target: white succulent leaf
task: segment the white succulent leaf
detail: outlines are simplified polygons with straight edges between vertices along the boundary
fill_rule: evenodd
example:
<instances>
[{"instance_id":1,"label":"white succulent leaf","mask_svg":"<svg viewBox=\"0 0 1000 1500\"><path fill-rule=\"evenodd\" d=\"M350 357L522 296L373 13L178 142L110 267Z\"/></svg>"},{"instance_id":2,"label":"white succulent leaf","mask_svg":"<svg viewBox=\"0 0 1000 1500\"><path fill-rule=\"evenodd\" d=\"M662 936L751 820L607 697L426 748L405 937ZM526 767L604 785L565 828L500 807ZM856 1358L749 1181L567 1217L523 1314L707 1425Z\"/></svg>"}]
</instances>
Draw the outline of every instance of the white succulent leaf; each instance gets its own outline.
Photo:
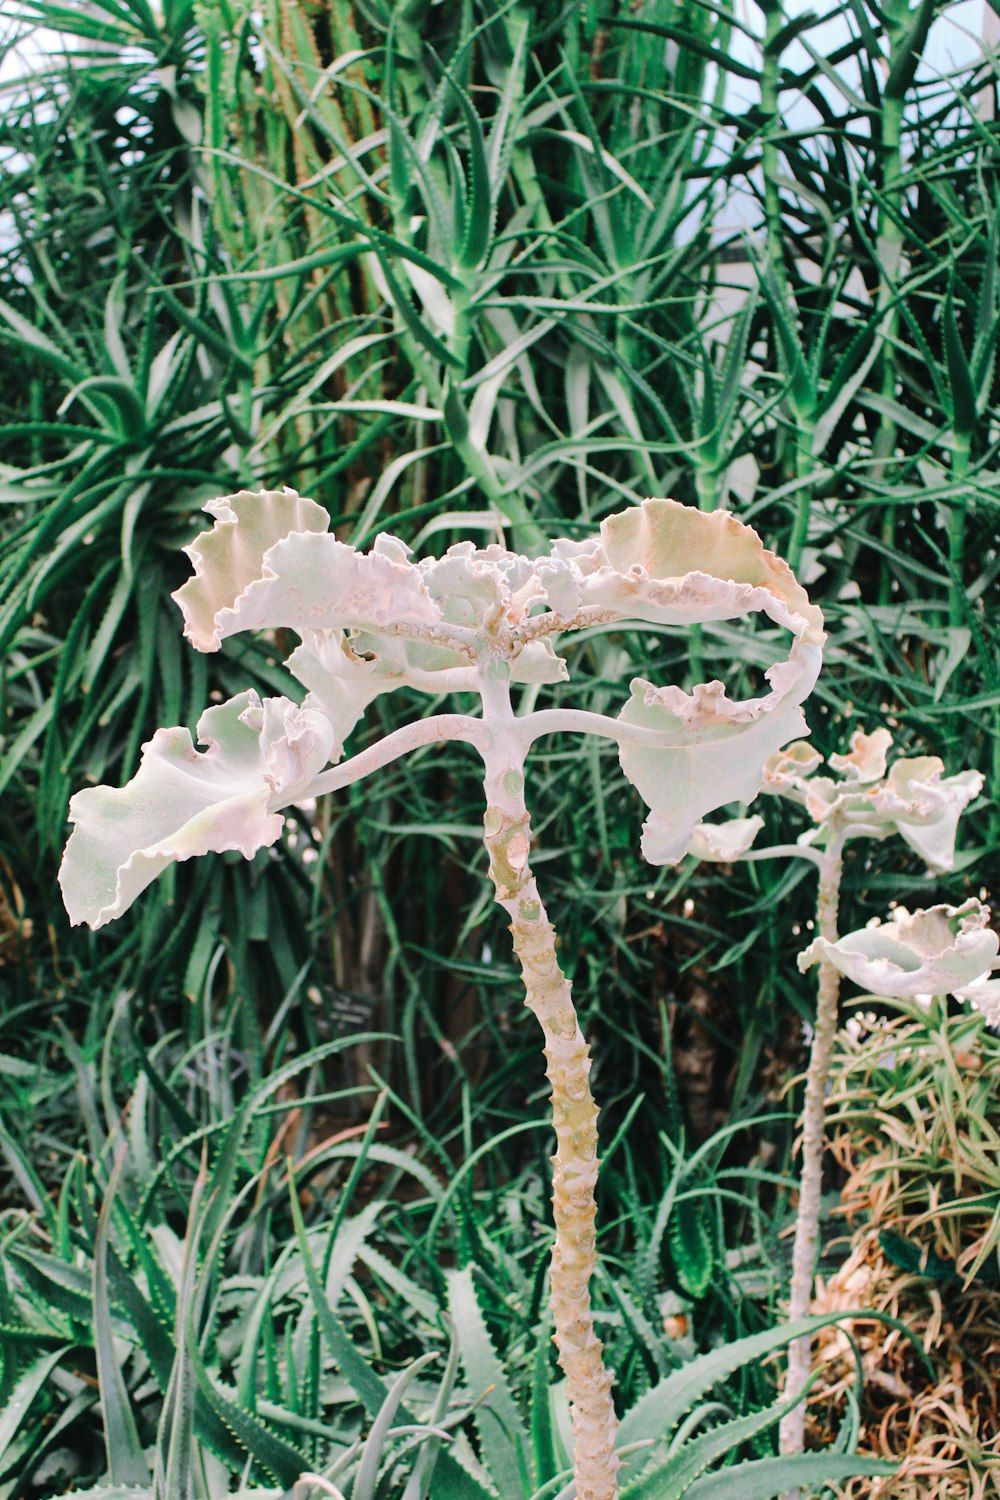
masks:
<instances>
[{"instance_id":1,"label":"white succulent leaf","mask_svg":"<svg viewBox=\"0 0 1000 1500\"><path fill-rule=\"evenodd\" d=\"M657 730L666 743L647 747L622 740L618 754L624 772L651 810L643 827L642 852L652 864L677 863L688 851L695 827L708 813L732 801L751 802L761 788L765 761L784 743L807 731L800 705L814 685L821 664L819 647L797 642L788 659L767 670L766 677L772 690L761 698L733 703L720 682L699 685L690 696L677 687L657 688L641 678L632 682L632 694L620 717L623 722Z\"/></svg>"},{"instance_id":2,"label":"white succulent leaf","mask_svg":"<svg viewBox=\"0 0 1000 1500\"><path fill-rule=\"evenodd\" d=\"M764 824L764 819L757 814L747 818L735 818L716 824L702 822L696 825L691 841L689 853L700 861L709 862L730 863L739 859L750 850Z\"/></svg>"},{"instance_id":3,"label":"white succulent leaf","mask_svg":"<svg viewBox=\"0 0 1000 1500\"><path fill-rule=\"evenodd\" d=\"M549 638L527 642L512 663L511 672L511 681L516 684L554 684L568 680L569 674L565 660L557 655Z\"/></svg>"},{"instance_id":4,"label":"white succulent leaf","mask_svg":"<svg viewBox=\"0 0 1000 1500\"><path fill-rule=\"evenodd\" d=\"M936 756L899 759L892 767L877 799L881 816L891 819L900 836L918 853L932 871L952 870L955 860L955 845L958 820L964 810L981 792L984 778L979 771L966 770L947 777L943 776L943 764Z\"/></svg>"},{"instance_id":5,"label":"white succulent leaf","mask_svg":"<svg viewBox=\"0 0 1000 1500\"><path fill-rule=\"evenodd\" d=\"M186 636L199 651L218 651L222 639L216 621L221 611L230 610L247 587L261 577L264 557L275 544L292 533L327 533L330 516L321 506L287 488L281 491L242 492L210 501L203 509L213 518L213 529L202 533L184 550L194 565L194 576L172 595L184 614Z\"/></svg>"},{"instance_id":6,"label":"white succulent leaf","mask_svg":"<svg viewBox=\"0 0 1000 1500\"><path fill-rule=\"evenodd\" d=\"M650 806L642 848L657 864L681 858L703 816L733 800L749 801L759 788L766 759L805 728L800 705L816 680L823 637L821 617L784 562L766 550L754 532L724 512L704 513L668 500L649 500L601 523L600 536L585 542L556 541L548 558L529 559L496 544L480 549L463 542L439 557L414 562L405 543L385 533L363 554L329 534L327 512L313 502L287 490L231 495L206 506L214 525L188 547L195 576L176 593L188 637L199 650L217 651L223 639L242 629L293 629L301 639L286 664L308 691L301 710L282 699L267 707L245 697L208 712L199 726L208 747L199 754L184 730L163 730L145 747L143 763L129 788L84 791L73 803L75 829L65 861L67 899L75 919L102 923L123 909L166 863L211 849L238 848L250 853L277 838L280 806L294 799L299 767L340 760L349 734L375 697L403 687L438 696L475 691L495 705L500 701L486 683L552 684L568 674L550 638L596 622L680 623L721 620L760 610L793 636L788 658L767 670L768 691L750 702L732 702L721 683L700 684L691 694L638 680L618 722L591 715L620 743L622 767ZM85 878L82 850L103 841L107 848ZM498 726L480 740L495 750L514 730ZM413 739L394 731L390 759ZM570 729L587 729L586 716L567 711ZM657 731L652 745L630 731L634 725ZM359 776L382 762L368 751ZM531 744L530 724L522 724L517 744ZM440 734L467 733L449 721Z\"/></svg>"},{"instance_id":7,"label":"white succulent leaf","mask_svg":"<svg viewBox=\"0 0 1000 1500\"><path fill-rule=\"evenodd\" d=\"M342 630L315 631L305 630L300 644L286 660L285 666L308 690L303 706L318 708L334 726L336 741L330 760L336 761L341 758L345 741L372 701L381 694L402 685L402 674L378 670L383 664L380 659L356 653Z\"/></svg>"},{"instance_id":8,"label":"white succulent leaf","mask_svg":"<svg viewBox=\"0 0 1000 1500\"><path fill-rule=\"evenodd\" d=\"M911 913L898 907L887 922L876 921L833 942L819 936L799 955L798 964L803 972L816 963L825 962L871 993L900 998L957 992L988 973L1000 948L999 935L988 926L990 910L972 897L961 906L939 905Z\"/></svg>"},{"instance_id":9,"label":"white succulent leaf","mask_svg":"<svg viewBox=\"0 0 1000 1500\"><path fill-rule=\"evenodd\" d=\"M848 782L867 784L878 781L884 776L887 762L887 754L892 744L892 737L889 730L879 727L870 734L858 729L852 736L850 752L844 754L834 753L829 756L828 764Z\"/></svg>"},{"instance_id":10,"label":"white succulent leaf","mask_svg":"<svg viewBox=\"0 0 1000 1500\"><path fill-rule=\"evenodd\" d=\"M1000 978L990 978L985 975L968 986L952 991L956 998L974 1005L981 1012L987 1025L991 1027L1000 1027Z\"/></svg>"},{"instance_id":11,"label":"white succulent leaf","mask_svg":"<svg viewBox=\"0 0 1000 1500\"><path fill-rule=\"evenodd\" d=\"M782 795L802 803L806 800L808 779L822 762L823 756L810 744L803 739L786 746L765 762L762 791L776 795Z\"/></svg>"},{"instance_id":12,"label":"white succulent leaf","mask_svg":"<svg viewBox=\"0 0 1000 1500\"><path fill-rule=\"evenodd\" d=\"M773 758L765 769L764 789L803 804L820 831L837 823L843 837L883 840L898 833L923 859L933 872L954 868L957 825L961 813L982 789L983 779L979 771L963 771L945 778L942 760L932 756L897 759L886 775L886 758L892 742L888 729L877 729L870 734L858 730L852 737L850 753L830 755L828 763L839 777L814 775L821 758L807 745L791 745ZM817 843L825 836L818 832Z\"/></svg>"},{"instance_id":13,"label":"white succulent leaf","mask_svg":"<svg viewBox=\"0 0 1000 1500\"><path fill-rule=\"evenodd\" d=\"M823 641L822 617L784 561L766 549L755 532L726 511L704 512L668 499L650 499L602 521L599 537L583 542L556 541L551 552L555 561L569 563L578 578L579 607L589 606L612 617L664 624L687 624L732 618L759 611L812 645ZM566 596L565 583L554 580L546 585L549 596Z\"/></svg>"},{"instance_id":14,"label":"white succulent leaf","mask_svg":"<svg viewBox=\"0 0 1000 1500\"><path fill-rule=\"evenodd\" d=\"M451 546L441 559L425 559L418 566L429 595L438 605L445 620L472 628L482 627L487 621L502 619L510 626L522 625L533 605L544 597L542 584L539 578L539 562L511 552L496 543L477 550L470 541Z\"/></svg>"},{"instance_id":15,"label":"white succulent leaf","mask_svg":"<svg viewBox=\"0 0 1000 1500\"><path fill-rule=\"evenodd\" d=\"M322 713L281 698L261 699L251 690L206 711L199 720L196 733L205 750L197 751L186 728L160 729L144 747L139 771L124 788L98 787L79 791L70 801L70 819L74 825L58 876L71 922L99 927L121 914L168 864L208 852L239 851L247 858L277 840L284 822L278 810L303 796L311 780L328 762L336 745L336 732Z\"/></svg>"},{"instance_id":16,"label":"white succulent leaf","mask_svg":"<svg viewBox=\"0 0 1000 1500\"><path fill-rule=\"evenodd\" d=\"M395 625L437 625L442 613L428 595L415 565L377 547L365 555L328 534L291 533L264 553L259 577L247 585L231 604L221 607L215 615L215 630L219 640L241 631L285 627L302 634L305 629L347 628L377 630Z\"/></svg>"}]
</instances>

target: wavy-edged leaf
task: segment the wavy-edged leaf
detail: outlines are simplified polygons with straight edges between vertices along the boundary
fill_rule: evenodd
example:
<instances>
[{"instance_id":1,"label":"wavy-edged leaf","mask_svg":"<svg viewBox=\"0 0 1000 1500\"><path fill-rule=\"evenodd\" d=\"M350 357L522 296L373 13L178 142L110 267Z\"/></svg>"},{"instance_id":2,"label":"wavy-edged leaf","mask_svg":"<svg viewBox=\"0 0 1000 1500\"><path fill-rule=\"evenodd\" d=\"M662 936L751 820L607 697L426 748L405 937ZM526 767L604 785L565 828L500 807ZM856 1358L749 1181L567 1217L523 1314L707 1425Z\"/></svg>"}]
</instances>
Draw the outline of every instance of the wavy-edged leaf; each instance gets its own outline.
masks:
<instances>
[{"instance_id":1,"label":"wavy-edged leaf","mask_svg":"<svg viewBox=\"0 0 1000 1500\"><path fill-rule=\"evenodd\" d=\"M337 740L331 723L315 709L301 709L286 699L261 699L251 690L206 711L198 722L198 735L207 750L197 753L186 728L159 730L144 748L140 769L124 788L99 787L78 792L70 802L70 820L75 824L58 877L71 921L100 927L124 911L156 876L171 863L211 851L239 850L247 858L278 839L284 820L271 806L288 804L330 760Z\"/></svg>"},{"instance_id":2,"label":"wavy-edged leaf","mask_svg":"<svg viewBox=\"0 0 1000 1500\"><path fill-rule=\"evenodd\" d=\"M944 904L911 912L897 906L888 922L876 922L833 941L819 936L799 955L799 967L803 972L816 963L825 962L871 993L902 998L925 994L946 994L970 987L988 973L1000 950L1000 936L988 926L990 912L977 898L971 898L958 908Z\"/></svg>"}]
</instances>

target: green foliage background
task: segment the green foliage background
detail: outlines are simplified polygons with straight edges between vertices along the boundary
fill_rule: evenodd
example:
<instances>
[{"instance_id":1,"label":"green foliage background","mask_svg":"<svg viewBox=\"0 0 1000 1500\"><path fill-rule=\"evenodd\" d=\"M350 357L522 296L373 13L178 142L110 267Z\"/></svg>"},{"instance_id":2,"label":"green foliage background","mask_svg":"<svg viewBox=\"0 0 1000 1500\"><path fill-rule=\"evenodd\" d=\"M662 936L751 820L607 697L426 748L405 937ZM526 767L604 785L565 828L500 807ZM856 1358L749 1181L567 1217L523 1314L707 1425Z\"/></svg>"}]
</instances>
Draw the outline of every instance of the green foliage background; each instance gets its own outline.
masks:
<instances>
[{"instance_id":1,"label":"green foliage background","mask_svg":"<svg viewBox=\"0 0 1000 1500\"><path fill-rule=\"evenodd\" d=\"M127 779L157 726L194 723L211 696L284 689L284 641L232 641L210 659L186 648L172 601L205 500L236 489L289 484L328 506L337 535L360 546L386 528L423 551L471 536L533 550L651 493L735 511L796 567L826 614L831 642L808 716L821 751L843 748L853 728L889 724L899 747L986 773L956 874L938 883L892 842L853 861L848 906L862 920L895 898L926 905L995 884L1000 691L996 466L1000 297L995 63L982 55L947 79L920 63L937 8L926 0L837 7L842 39L828 55L831 16L762 6L759 32L715 0L595 5L269 0L265 3L15 0L5 21L8 48L43 23L68 49L3 89L0 116L0 989L8 1280L0 1322L56 1319L47 1337L86 1341L103 1276L91 1261L101 1204L120 1203L118 1267L164 1293L163 1324L179 1316L167 1243L230 1246L207 1279L178 1282L201 1353L178 1385L163 1347L127 1366L123 1450L134 1455L166 1429L149 1378L160 1358L168 1411L201 1424L192 1494L221 1483L216 1376L297 1417L312 1463L325 1452L314 1426L334 1399L305 1282L285 1304L270 1281L331 1211L374 1234L377 1200L392 1221L353 1287L349 1320L385 1367L403 1366L441 1337L440 1232L455 1265L478 1266L476 1293L520 1394L549 1375L537 1334L546 1243L544 1087L536 1039L485 883L476 768L455 749L427 752L338 797L251 864L226 856L164 877L109 934L72 933L52 892L72 790ZM596 1058L595 1089L604 1109L606 1310L621 1388L634 1397L678 1358L662 1331L664 1286L688 1319L690 1349L768 1326L782 1285L793 1096L781 1099L813 1001L793 965L814 896L800 869L648 869L638 856L639 807L611 752L551 741L532 764L538 866ZM717 674L745 687L767 662L768 642L722 626L691 634L596 632L573 648L570 695L613 712L635 673L685 684ZM0 1495L45 1495L46 1476L96 1483L108 1465L95 1403L71 1383L45 1399L72 1441L29 1427L10 1437ZM279 1160L322 1158L309 1229L297 1234ZM263 1311L253 1354L239 1364L232 1345L250 1283ZM378 737L407 713L382 699L355 738ZM253 1149L220 1144L236 1109L247 1109ZM108 1192L128 1098L130 1157ZM770 1391L758 1374L732 1399L752 1411ZM7 1395L24 1372L12 1342L3 1363ZM304 1060L271 1099L283 1062ZM228 1204L212 1220L204 1182ZM320 1143L362 1140L361 1157ZM116 1317L135 1302L119 1281Z\"/></svg>"}]
</instances>

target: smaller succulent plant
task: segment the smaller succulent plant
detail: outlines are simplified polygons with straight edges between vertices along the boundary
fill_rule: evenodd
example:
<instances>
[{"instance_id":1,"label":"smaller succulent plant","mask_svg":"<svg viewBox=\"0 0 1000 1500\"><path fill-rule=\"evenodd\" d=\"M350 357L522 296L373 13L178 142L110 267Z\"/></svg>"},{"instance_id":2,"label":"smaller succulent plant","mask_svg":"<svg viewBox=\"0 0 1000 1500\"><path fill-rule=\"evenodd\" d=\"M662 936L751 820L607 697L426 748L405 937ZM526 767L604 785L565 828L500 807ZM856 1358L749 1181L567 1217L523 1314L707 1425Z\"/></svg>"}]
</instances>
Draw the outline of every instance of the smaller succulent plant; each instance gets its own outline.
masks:
<instances>
[{"instance_id":1,"label":"smaller succulent plant","mask_svg":"<svg viewBox=\"0 0 1000 1500\"><path fill-rule=\"evenodd\" d=\"M855 839L901 837L935 873L953 869L959 816L982 789L983 775L969 769L945 777L943 761L934 756L900 757L887 769L893 736L881 726L870 733L856 731L846 753L830 755L828 765L834 775L818 774L823 758L807 741L795 741L767 761L762 790L800 805L812 822L794 845L754 847L765 820L757 816L697 826L690 850L703 860L727 861L781 857L803 857L818 867L817 936L799 958L800 969L818 966L817 1018L810 1050L803 1115L800 1191L793 1248L789 1316L795 1321L809 1311L817 1255L825 1127L825 1095L837 1025L841 975L846 975L876 993L889 996L952 991L984 977L997 953L997 937L986 926L989 912L974 900L959 908L940 906L911 914L899 909L891 921L840 937L837 926L845 847ZM786 1394L793 1398L804 1391L809 1373L809 1340L791 1345ZM781 1434L784 1453L800 1452L804 1434L804 1410L800 1402L783 1419Z\"/></svg>"}]
</instances>

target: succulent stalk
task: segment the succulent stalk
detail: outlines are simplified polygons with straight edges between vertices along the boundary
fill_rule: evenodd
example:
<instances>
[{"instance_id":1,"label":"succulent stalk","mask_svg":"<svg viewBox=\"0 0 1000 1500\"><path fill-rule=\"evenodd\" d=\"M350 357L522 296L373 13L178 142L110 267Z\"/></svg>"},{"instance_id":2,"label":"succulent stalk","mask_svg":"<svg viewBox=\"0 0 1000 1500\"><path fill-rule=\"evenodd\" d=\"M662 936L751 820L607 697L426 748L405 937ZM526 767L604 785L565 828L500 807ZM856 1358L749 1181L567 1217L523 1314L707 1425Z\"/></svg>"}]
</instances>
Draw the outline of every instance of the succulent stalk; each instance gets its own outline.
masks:
<instances>
[{"instance_id":1,"label":"succulent stalk","mask_svg":"<svg viewBox=\"0 0 1000 1500\"><path fill-rule=\"evenodd\" d=\"M577 1500L617 1500L619 1459L615 1451L617 1420L611 1396L612 1376L604 1362L602 1345L595 1332L589 1287L596 1265L597 1108L590 1087L591 1058L571 996L571 986L556 958L556 932L548 918L529 864L530 822L524 796L523 740L510 702L508 663L499 655L492 660L483 689L483 716L491 736L486 756L484 838L497 900L511 918L510 929L525 988L525 1002L542 1027L557 1149L552 1160L555 1237L550 1270L550 1301L559 1363L565 1375L571 1410Z\"/></svg>"},{"instance_id":2,"label":"succulent stalk","mask_svg":"<svg viewBox=\"0 0 1000 1500\"><path fill-rule=\"evenodd\" d=\"M822 1169L825 1139L825 1095L839 1015L840 973L827 961L819 964L817 1017L808 1065L802 1123L802 1162L793 1248L789 1316L791 1322L809 1315L817 1254L822 1187ZM842 831L831 829L830 841L820 860L817 915L820 934L829 941L836 942L844 840ZM809 1374L811 1341L807 1336L795 1340L790 1346L785 1399L798 1398L805 1389ZM790 1454L803 1451L806 1406L799 1400L780 1422L781 1453Z\"/></svg>"}]
</instances>

